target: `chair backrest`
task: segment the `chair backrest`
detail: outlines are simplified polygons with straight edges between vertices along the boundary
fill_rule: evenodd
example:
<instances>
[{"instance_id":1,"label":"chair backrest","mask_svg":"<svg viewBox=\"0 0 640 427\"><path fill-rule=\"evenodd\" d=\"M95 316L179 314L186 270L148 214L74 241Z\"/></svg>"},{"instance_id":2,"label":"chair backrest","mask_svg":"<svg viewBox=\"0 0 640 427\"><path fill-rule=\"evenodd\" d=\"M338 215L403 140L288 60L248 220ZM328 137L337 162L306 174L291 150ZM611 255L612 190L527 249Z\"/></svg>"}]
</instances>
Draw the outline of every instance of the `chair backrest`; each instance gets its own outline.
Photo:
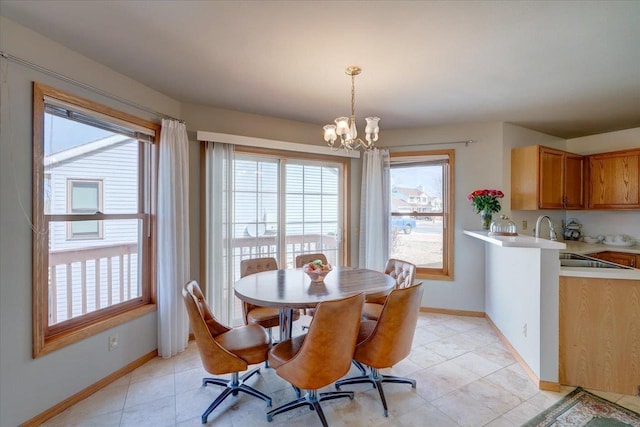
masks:
<instances>
[{"instance_id":1,"label":"chair backrest","mask_svg":"<svg viewBox=\"0 0 640 427\"><path fill-rule=\"evenodd\" d=\"M240 276L243 277L260 272L265 271L278 270L278 267L276 259L271 257L265 258L258 258L252 259L242 260L240 266Z\"/></svg>"},{"instance_id":2,"label":"chair backrest","mask_svg":"<svg viewBox=\"0 0 640 427\"><path fill-rule=\"evenodd\" d=\"M278 267L276 259L272 257L266 257L264 258L259 258L242 260L240 266L240 274L241 278L253 274L264 271L269 271L278 270ZM242 301L243 318L246 326L248 323L248 315L249 311L258 306Z\"/></svg>"},{"instance_id":3,"label":"chair backrest","mask_svg":"<svg viewBox=\"0 0 640 427\"><path fill-rule=\"evenodd\" d=\"M357 339L362 308L364 301L363 293L339 300L322 302L318 304L307 334L299 351L291 360L277 368L278 374L299 388L309 390L318 389L334 382L343 376L349 371Z\"/></svg>"},{"instance_id":4,"label":"chair backrest","mask_svg":"<svg viewBox=\"0 0 640 427\"><path fill-rule=\"evenodd\" d=\"M321 260L324 264L328 264L327 258L324 254L320 253L313 254L304 254L296 256L295 263L295 268L299 268L307 264L316 260Z\"/></svg>"},{"instance_id":5,"label":"chair backrest","mask_svg":"<svg viewBox=\"0 0 640 427\"><path fill-rule=\"evenodd\" d=\"M396 280L396 289L412 286L415 278L416 270L416 266L409 262L396 259L389 259L385 268L385 274L386 274L392 277Z\"/></svg>"},{"instance_id":6,"label":"chair backrest","mask_svg":"<svg viewBox=\"0 0 640 427\"><path fill-rule=\"evenodd\" d=\"M198 284L194 281L190 281L184 287L182 292L187 311L203 365L206 371L215 375L242 371L247 369L247 363L242 359L229 352L218 344L214 339L214 337L231 329L219 323L212 314L209 308Z\"/></svg>"},{"instance_id":7,"label":"chair backrest","mask_svg":"<svg viewBox=\"0 0 640 427\"><path fill-rule=\"evenodd\" d=\"M413 286L392 290L386 300L379 318L373 331L369 337L358 345L355 351L354 358L360 362L378 369L390 367L407 357L410 353L423 292L423 287L421 283Z\"/></svg>"}]
</instances>

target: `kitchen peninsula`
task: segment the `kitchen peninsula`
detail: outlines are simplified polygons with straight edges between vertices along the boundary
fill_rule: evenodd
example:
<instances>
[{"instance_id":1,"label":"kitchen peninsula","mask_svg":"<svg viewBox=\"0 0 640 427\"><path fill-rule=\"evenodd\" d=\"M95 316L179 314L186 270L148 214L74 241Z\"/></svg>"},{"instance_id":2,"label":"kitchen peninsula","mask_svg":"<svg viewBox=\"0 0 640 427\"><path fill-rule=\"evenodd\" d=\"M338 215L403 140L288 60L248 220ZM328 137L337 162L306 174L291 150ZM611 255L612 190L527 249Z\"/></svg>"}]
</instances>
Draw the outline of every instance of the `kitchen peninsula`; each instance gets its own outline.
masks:
<instances>
[{"instance_id":1,"label":"kitchen peninsula","mask_svg":"<svg viewBox=\"0 0 640 427\"><path fill-rule=\"evenodd\" d=\"M463 231L467 235L485 242L485 312L510 346L533 380L543 389L557 389L560 384L576 385L636 395L640 374L640 269L610 268L560 267L559 253L592 254L608 250L640 255L640 247L623 248L577 242L559 242L527 236L493 237L482 231Z\"/></svg>"}]
</instances>

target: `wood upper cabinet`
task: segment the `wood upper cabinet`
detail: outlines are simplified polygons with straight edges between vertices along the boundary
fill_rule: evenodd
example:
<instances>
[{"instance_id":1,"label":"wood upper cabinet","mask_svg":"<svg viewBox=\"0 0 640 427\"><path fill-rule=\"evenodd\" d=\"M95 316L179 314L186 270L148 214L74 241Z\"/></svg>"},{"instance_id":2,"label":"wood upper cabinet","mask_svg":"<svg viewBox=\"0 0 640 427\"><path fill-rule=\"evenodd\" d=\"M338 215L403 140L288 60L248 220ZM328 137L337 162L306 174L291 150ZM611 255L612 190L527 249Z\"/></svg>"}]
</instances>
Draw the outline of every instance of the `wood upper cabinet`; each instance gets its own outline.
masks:
<instances>
[{"instance_id":1,"label":"wood upper cabinet","mask_svg":"<svg viewBox=\"0 0 640 427\"><path fill-rule=\"evenodd\" d=\"M511 210L562 209L584 209L584 156L537 145L513 149L511 155Z\"/></svg>"},{"instance_id":2,"label":"wood upper cabinet","mask_svg":"<svg viewBox=\"0 0 640 427\"><path fill-rule=\"evenodd\" d=\"M625 150L621 151L599 154L589 156L588 208L593 209L640 209L640 150Z\"/></svg>"}]
</instances>

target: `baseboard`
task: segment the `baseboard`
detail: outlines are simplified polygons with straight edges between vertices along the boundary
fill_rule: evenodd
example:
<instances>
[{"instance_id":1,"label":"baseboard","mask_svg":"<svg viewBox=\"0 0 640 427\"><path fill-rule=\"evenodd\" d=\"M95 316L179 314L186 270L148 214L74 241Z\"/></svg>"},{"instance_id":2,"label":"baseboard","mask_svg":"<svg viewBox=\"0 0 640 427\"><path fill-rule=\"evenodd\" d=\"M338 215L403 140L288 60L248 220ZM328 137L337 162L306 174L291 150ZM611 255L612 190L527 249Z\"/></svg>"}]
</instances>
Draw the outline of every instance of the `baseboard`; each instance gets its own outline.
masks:
<instances>
[{"instance_id":1,"label":"baseboard","mask_svg":"<svg viewBox=\"0 0 640 427\"><path fill-rule=\"evenodd\" d=\"M65 410L88 397L99 390L116 380L133 371L158 355L157 349L146 354L93 384L66 399L20 425L20 427L36 427L48 420L61 413Z\"/></svg>"},{"instance_id":2,"label":"baseboard","mask_svg":"<svg viewBox=\"0 0 640 427\"><path fill-rule=\"evenodd\" d=\"M559 383L540 380L534 372L498 328L487 314L486 318L491 326L502 342L512 355L525 371L530 378L539 389L542 390L559 392L561 390L561 386Z\"/></svg>"},{"instance_id":3,"label":"baseboard","mask_svg":"<svg viewBox=\"0 0 640 427\"><path fill-rule=\"evenodd\" d=\"M482 318L486 316L484 312L473 311L461 310L450 309L427 307L420 307L419 312L425 312L442 314L463 316L472 317L482 317Z\"/></svg>"}]
</instances>

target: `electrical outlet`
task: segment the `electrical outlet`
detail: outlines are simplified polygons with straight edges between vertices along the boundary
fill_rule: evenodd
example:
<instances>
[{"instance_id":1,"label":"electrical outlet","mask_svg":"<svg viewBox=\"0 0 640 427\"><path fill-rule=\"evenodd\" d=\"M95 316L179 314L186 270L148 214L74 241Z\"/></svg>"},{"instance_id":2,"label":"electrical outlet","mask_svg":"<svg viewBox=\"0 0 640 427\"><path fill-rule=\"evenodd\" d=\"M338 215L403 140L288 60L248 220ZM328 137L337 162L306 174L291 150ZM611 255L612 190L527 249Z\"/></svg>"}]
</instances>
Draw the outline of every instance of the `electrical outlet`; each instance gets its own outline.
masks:
<instances>
[{"instance_id":1,"label":"electrical outlet","mask_svg":"<svg viewBox=\"0 0 640 427\"><path fill-rule=\"evenodd\" d=\"M524 323L522 327L522 335L525 337L527 337L527 323Z\"/></svg>"},{"instance_id":2,"label":"electrical outlet","mask_svg":"<svg viewBox=\"0 0 640 427\"><path fill-rule=\"evenodd\" d=\"M522 230L527 230L527 226L528 226L527 220L522 220Z\"/></svg>"},{"instance_id":3,"label":"electrical outlet","mask_svg":"<svg viewBox=\"0 0 640 427\"><path fill-rule=\"evenodd\" d=\"M118 348L118 334L114 334L116 335L110 336L108 338L108 347L109 351L113 351L114 349Z\"/></svg>"}]
</instances>

